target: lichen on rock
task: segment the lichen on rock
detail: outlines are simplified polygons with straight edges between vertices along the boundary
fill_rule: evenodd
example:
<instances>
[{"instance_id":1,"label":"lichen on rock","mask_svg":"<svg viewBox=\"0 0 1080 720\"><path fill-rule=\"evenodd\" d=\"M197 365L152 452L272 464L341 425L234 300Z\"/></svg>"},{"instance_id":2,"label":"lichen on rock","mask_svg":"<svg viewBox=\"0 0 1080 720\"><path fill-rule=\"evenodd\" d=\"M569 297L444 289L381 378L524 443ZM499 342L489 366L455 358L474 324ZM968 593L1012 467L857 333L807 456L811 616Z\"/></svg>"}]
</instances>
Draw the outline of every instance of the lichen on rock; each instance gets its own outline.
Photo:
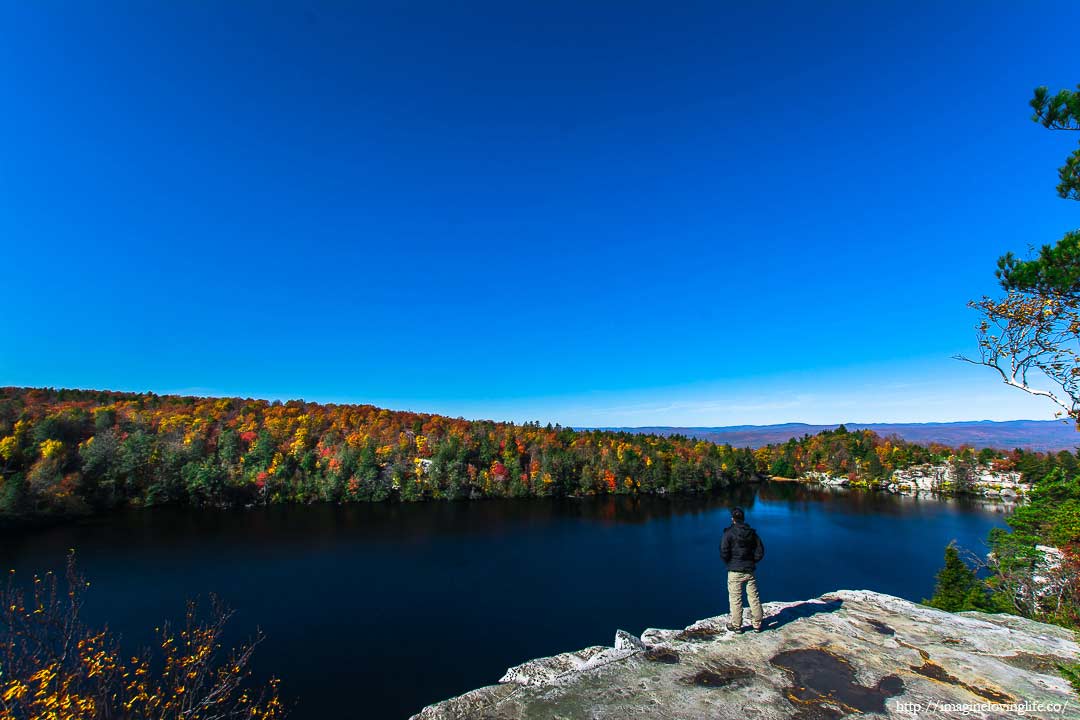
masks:
<instances>
[{"instance_id":1,"label":"lichen on rock","mask_svg":"<svg viewBox=\"0 0 1080 720\"><path fill-rule=\"evenodd\" d=\"M741 720L815 719L867 715L901 718L954 716L933 710L947 704L968 707L967 719L1018 716L1009 703L1041 704L1049 710L1027 710L1026 717L1080 718L1080 705L1067 682L1056 674L1056 664L1078 661L1080 649L1068 630L1013 616L972 613L952 614L871 591L838 591L810 601L766 604L766 632L737 635L725 630L727 616L705 619L680 630L648 629L639 638L620 629L613 647L593 647L527 662L508 670L499 683L424 708L413 720L540 720L584 718L595 720L698 718Z\"/></svg>"}]
</instances>

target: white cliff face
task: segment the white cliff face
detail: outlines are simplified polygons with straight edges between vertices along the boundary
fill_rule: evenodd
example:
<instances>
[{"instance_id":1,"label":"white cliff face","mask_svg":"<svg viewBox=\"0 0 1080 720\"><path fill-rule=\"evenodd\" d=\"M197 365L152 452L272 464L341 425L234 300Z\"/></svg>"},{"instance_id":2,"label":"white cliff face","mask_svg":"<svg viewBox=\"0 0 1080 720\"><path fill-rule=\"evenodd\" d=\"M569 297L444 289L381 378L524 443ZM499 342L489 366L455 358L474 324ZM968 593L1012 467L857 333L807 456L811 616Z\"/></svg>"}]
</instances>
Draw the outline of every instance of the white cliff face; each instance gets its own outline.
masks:
<instances>
[{"instance_id":1,"label":"white cliff face","mask_svg":"<svg viewBox=\"0 0 1080 720\"><path fill-rule=\"evenodd\" d=\"M766 603L766 632L737 635L725 630L727 616L704 619L682 630L646 630L639 638L619 630L614 647L594 647L525 663L510 669L498 683L425 708L413 720L539 720L588 718L592 720L707 718L714 720L821 720L864 715L895 718L1000 718L1021 716L1047 718L1080 718L1080 702L1055 666L1080 659L1080 649L1069 631L1013 616L972 613L950 614L876 592L839 590L808 602Z\"/></svg>"},{"instance_id":2,"label":"white cliff face","mask_svg":"<svg viewBox=\"0 0 1080 720\"><path fill-rule=\"evenodd\" d=\"M850 480L847 476L839 475L832 475L828 473L816 471L811 471L803 474L802 479L824 485L833 486L845 486L849 484Z\"/></svg>"},{"instance_id":3,"label":"white cliff face","mask_svg":"<svg viewBox=\"0 0 1080 720\"><path fill-rule=\"evenodd\" d=\"M1031 580L1032 579L1034 595L1041 598L1052 597L1068 591L1070 587L1074 587L1073 578L1069 577L1063 550L1050 546L1036 544L1035 548L1039 554Z\"/></svg>"},{"instance_id":4,"label":"white cliff face","mask_svg":"<svg viewBox=\"0 0 1080 720\"><path fill-rule=\"evenodd\" d=\"M927 492L941 491L955 483L955 474L951 465L945 464L943 465L922 465L894 471L890 479L890 483L902 487L906 487L920 491Z\"/></svg>"},{"instance_id":5,"label":"white cliff face","mask_svg":"<svg viewBox=\"0 0 1080 720\"><path fill-rule=\"evenodd\" d=\"M968 463L948 462L948 463L919 465L893 471L892 476L880 486L890 492L905 493L972 493L992 497L1014 498L1026 496L1031 490L1031 485L1021 481L1021 474L1016 471L998 471L986 465ZM809 472L802 476L803 480L828 485L847 485L850 481L846 477L817 472Z\"/></svg>"}]
</instances>

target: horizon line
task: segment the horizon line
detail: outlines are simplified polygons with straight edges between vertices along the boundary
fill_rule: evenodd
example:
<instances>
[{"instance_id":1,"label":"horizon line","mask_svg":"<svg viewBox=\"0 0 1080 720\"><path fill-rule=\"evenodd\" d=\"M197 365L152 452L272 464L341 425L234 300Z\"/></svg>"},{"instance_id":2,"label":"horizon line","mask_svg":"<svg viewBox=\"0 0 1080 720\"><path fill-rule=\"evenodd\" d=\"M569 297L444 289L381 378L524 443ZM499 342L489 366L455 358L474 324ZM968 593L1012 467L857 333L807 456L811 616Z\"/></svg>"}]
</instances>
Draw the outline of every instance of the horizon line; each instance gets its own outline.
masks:
<instances>
[{"instance_id":1,"label":"horizon line","mask_svg":"<svg viewBox=\"0 0 1080 720\"><path fill-rule=\"evenodd\" d=\"M564 424L549 421L545 424L576 430L716 430L770 428L794 426L814 427L867 426L953 425L979 423L1001 424L1023 422L1050 423L1069 423L1069 418L1044 419L1018 418L1003 420L984 419L937 421L933 420L900 422L884 421L849 421L818 423L795 420L766 424L700 425L664 425L654 424L632 425L594 425ZM166 397L210 399L247 400L288 403L299 402L323 405L369 406L394 412L409 412L469 421L504 423L516 425L530 422L541 423L539 419L528 421L498 420L491 418L482 418L411 409L407 407L397 408L380 405L375 402L335 401L307 400L301 397L284 399L280 398L219 394L211 392L204 394L176 391L134 390L120 390L92 387L37 386L4 385L0 390L30 390L100 392L134 395L152 395Z\"/></svg>"}]
</instances>

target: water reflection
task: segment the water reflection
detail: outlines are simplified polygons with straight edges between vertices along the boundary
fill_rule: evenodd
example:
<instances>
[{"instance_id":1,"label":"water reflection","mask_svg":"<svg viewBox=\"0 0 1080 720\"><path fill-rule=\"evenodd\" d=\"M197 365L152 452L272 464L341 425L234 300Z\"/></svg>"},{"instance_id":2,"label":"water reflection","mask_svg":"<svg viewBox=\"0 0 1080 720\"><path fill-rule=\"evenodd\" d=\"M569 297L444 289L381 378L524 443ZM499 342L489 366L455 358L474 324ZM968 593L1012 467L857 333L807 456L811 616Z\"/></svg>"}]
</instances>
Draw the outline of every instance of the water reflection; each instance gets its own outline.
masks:
<instances>
[{"instance_id":1,"label":"water reflection","mask_svg":"<svg viewBox=\"0 0 1080 720\"><path fill-rule=\"evenodd\" d=\"M529 658L610 642L615 628L678 627L726 611L726 586L716 547L731 505L741 505L766 542L766 557L758 576L765 600L805 600L839 588L870 588L918 600L930 593L945 544L954 539L976 550L991 527L1002 525L1003 504L976 498L912 497L769 482L708 496L633 497L375 505L276 507L234 511L137 510L67 526L6 537L0 545L0 563L26 573L59 567L68 548L75 547L93 587L85 612L92 620L108 621L133 644L150 640L149 631L166 617L179 617L186 597L216 592L237 610L234 641L260 625L268 635L256 664L283 677L285 695L299 699L295 720L341 716L340 697L362 697L365 718L402 718L429 702L495 681L507 667Z\"/></svg>"}]
</instances>

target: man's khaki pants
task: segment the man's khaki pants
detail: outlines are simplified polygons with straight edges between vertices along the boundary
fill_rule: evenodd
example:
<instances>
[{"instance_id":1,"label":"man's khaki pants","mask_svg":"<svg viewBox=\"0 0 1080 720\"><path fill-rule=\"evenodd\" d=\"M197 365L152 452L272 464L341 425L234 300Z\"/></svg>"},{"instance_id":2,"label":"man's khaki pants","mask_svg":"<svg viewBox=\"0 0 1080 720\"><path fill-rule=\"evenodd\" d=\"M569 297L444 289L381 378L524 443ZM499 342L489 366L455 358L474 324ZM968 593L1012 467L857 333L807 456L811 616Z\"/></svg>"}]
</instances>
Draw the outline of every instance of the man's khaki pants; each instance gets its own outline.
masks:
<instances>
[{"instance_id":1,"label":"man's khaki pants","mask_svg":"<svg viewBox=\"0 0 1080 720\"><path fill-rule=\"evenodd\" d=\"M742 628L743 612L742 591L745 584L748 602L751 612L753 628L757 629L761 627L763 614L755 578L753 573L743 572L732 572L728 571L728 590L731 615L730 613L729 625L734 628Z\"/></svg>"}]
</instances>

